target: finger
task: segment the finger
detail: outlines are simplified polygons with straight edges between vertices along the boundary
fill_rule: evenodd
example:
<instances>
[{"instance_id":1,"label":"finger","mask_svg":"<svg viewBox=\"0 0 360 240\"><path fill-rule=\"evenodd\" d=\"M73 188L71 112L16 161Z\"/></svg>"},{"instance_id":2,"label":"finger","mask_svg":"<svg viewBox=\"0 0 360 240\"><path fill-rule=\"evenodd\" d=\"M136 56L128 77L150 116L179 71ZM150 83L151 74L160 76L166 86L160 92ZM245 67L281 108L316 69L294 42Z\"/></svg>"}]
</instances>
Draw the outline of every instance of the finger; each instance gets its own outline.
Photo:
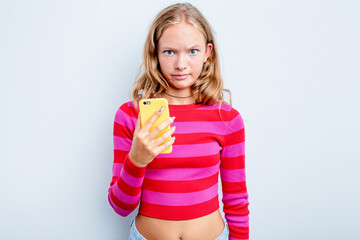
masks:
<instances>
[{"instance_id":1,"label":"finger","mask_svg":"<svg viewBox=\"0 0 360 240\"><path fill-rule=\"evenodd\" d=\"M174 143L175 141L175 137L173 137L169 140L171 141L166 142L162 145L159 145L161 146L155 148L156 153L157 151L157 155L159 154Z\"/></svg>"},{"instance_id":2,"label":"finger","mask_svg":"<svg viewBox=\"0 0 360 240\"><path fill-rule=\"evenodd\" d=\"M160 108L158 110L154 112L152 116L148 119L142 128L145 129L143 130L149 132L151 128L155 122L157 118L161 115L163 111L159 112Z\"/></svg>"},{"instance_id":3,"label":"finger","mask_svg":"<svg viewBox=\"0 0 360 240\"><path fill-rule=\"evenodd\" d=\"M154 139L153 143L155 147L159 146L169 139L174 132L175 130L175 126L172 127L166 132L160 136L158 138Z\"/></svg>"},{"instance_id":4,"label":"finger","mask_svg":"<svg viewBox=\"0 0 360 240\"><path fill-rule=\"evenodd\" d=\"M169 117L169 118L158 125L151 131L149 135L150 139L154 139L165 129L174 121L175 117Z\"/></svg>"}]
</instances>

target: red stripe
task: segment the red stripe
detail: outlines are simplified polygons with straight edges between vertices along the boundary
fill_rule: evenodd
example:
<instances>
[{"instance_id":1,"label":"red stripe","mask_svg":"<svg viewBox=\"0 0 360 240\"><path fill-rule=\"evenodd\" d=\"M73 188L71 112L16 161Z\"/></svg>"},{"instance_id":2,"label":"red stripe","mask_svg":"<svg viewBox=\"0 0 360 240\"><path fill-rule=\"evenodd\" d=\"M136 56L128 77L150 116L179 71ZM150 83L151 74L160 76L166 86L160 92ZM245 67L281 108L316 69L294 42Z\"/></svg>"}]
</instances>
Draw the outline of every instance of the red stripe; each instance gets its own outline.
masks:
<instances>
[{"instance_id":1,"label":"red stripe","mask_svg":"<svg viewBox=\"0 0 360 240\"><path fill-rule=\"evenodd\" d=\"M241 169L245 168L245 155L240 155L242 156L232 157L222 157L221 159L221 163L220 167L226 169L230 170Z\"/></svg>"},{"instance_id":2,"label":"red stripe","mask_svg":"<svg viewBox=\"0 0 360 240\"><path fill-rule=\"evenodd\" d=\"M166 206L162 205L152 204L142 201L139 210L140 213L146 216L163 219L172 220L186 220L196 218L207 215L215 211L219 208L218 195L212 199L208 201L198 204L187 206Z\"/></svg>"},{"instance_id":3,"label":"red stripe","mask_svg":"<svg viewBox=\"0 0 360 240\"><path fill-rule=\"evenodd\" d=\"M117 182L119 189L123 190L122 191L128 195L133 196L135 196L139 194L141 190L141 188L135 188L129 185L120 178L118 178L118 182Z\"/></svg>"},{"instance_id":4,"label":"red stripe","mask_svg":"<svg viewBox=\"0 0 360 240\"><path fill-rule=\"evenodd\" d=\"M247 191L246 181L242 182L228 182L222 181L222 188L223 192L234 194L239 194L246 193Z\"/></svg>"},{"instance_id":5,"label":"red stripe","mask_svg":"<svg viewBox=\"0 0 360 240\"><path fill-rule=\"evenodd\" d=\"M220 117L218 108L213 110L207 110L187 111L183 111L180 115L178 111L171 112L171 109L170 112L170 116L173 116L175 112L177 113L176 116L176 121L180 122L184 122L195 121L193 122L200 121L206 122L217 121L230 121L234 119L238 114L238 113L231 111L229 111L221 110L221 117Z\"/></svg>"},{"instance_id":6,"label":"red stripe","mask_svg":"<svg viewBox=\"0 0 360 240\"><path fill-rule=\"evenodd\" d=\"M143 184L143 189L159 192L174 193L186 193L204 190L214 185L218 182L218 174L214 174L214 175L209 177L197 180L192 180L190 185L187 181L166 181L158 180L146 179L145 177Z\"/></svg>"},{"instance_id":7,"label":"red stripe","mask_svg":"<svg viewBox=\"0 0 360 240\"><path fill-rule=\"evenodd\" d=\"M213 142L215 138L216 139L221 139L222 137L221 135L213 133L206 133L200 132L202 133L192 133L176 134L176 129L174 134L173 134L176 138L176 144L196 144Z\"/></svg>"},{"instance_id":8,"label":"red stripe","mask_svg":"<svg viewBox=\"0 0 360 240\"><path fill-rule=\"evenodd\" d=\"M123 202L117 198L116 197L113 193L111 189L110 194L111 200L120 208L126 210L132 210L136 208L138 204L138 202L134 204L127 204Z\"/></svg>"},{"instance_id":9,"label":"red stripe","mask_svg":"<svg viewBox=\"0 0 360 240\"><path fill-rule=\"evenodd\" d=\"M128 151L118 150L114 149L114 163L123 163L125 158L128 153Z\"/></svg>"},{"instance_id":10,"label":"red stripe","mask_svg":"<svg viewBox=\"0 0 360 240\"><path fill-rule=\"evenodd\" d=\"M224 203L224 213L232 215L249 215L249 211L248 207L249 203L236 205L231 205L227 203Z\"/></svg>"},{"instance_id":11,"label":"red stripe","mask_svg":"<svg viewBox=\"0 0 360 240\"><path fill-rule=\"evenodd\" d=\"M151 169L178 168L199 168L210 167L215 165L218 164L219 160L219 153L218 153L214 155L213 155L197 157L186 157L180 158L182 157L170 158L155 158L149 165L148 163L147 169Z\"/></svg>"},{"instance_id":12,"label":"red stripe","mask_svg":"<svg viewBox=\"0 0 360 240\"><path fill-rule=\"evenodd\" d=\"M249 239L249 227L240 227L229 225L228 224L230 232L230 237L240 239Z\"/></svg>"},{"instance_id":13,"label":"red stripe","mask_svg":"<svg viewBox=\"0 0 360 240\"><path fill-rule=\"evenodd\" d=\"M128 154L125 156L124 163L123 167L126 172L131 175L135 177L140 178L144 177L146 169L146 167L139 167L136 165L129 159Z\"/></svg>"},{"instance_id":14,"label":"red stripe","mask_svg":"<svg viewBox=\"0 0 360 240\"><path fill-rule=\"evenodd\" d=\"M182 111L180 115L178 110L173 113L177 112L176 121L182 122L195 121L204 121L208 122L213 121L230 121L232 120L239 115L239 113L236 109L232 108L228 111L221 109L219 115L219 110L218 108L211 110L206 110L202 109L202 110L195 111L195 115L193 111ZM129 107L128 101L120 106L120 109L123 111L131 117L138 118L138 113L132 105L132 103L131 102ZM170 109L170 116L174 116Z\"/></svg>"},{"instance_id":15,"label":"red stripe","mask_svg":"<svg viewBox=\"0 0 360 240\"><path fill-rule=\"evenodd\" d=\"M243 142L245 141L245 132L244 128L241 129L235 132L225 135L224 136L225 145L231 145Z\"/></svg>"},{"instance_id":16,"label":"red stripe","mask_svg":"<svg viewBox=\"0 0 360 240\"><path fill-rule=\"evenodd\" d=\"M113 175L110 185L111 186L115 183L118 178L119 177L114 177Z\"/></svg>"},{"instance_id":17,"label":"red stripe","mask_svg":"<svg viewBox=\"0 0 360 240\"><path fill-rule=\"evenodd\" d=\"M126 113L131 117L138 118L138 114L133 106L129 106L128 103L124 103L124 104L120 106L120 109L124 111Z\"/></svg>"},{"instance_id":18,"label":"red stripe","mask_svg":"<svg viewBox=\"0 0 360 240\"><path fill-rule=\"evenodd\" d=\"M114 122L114 126L113 135L116 136L122 137L125 138L132 139L133 137L133 133L134 131L127 128L127 127L120 124L116 122Z\"/></svg>"}]
</instances>

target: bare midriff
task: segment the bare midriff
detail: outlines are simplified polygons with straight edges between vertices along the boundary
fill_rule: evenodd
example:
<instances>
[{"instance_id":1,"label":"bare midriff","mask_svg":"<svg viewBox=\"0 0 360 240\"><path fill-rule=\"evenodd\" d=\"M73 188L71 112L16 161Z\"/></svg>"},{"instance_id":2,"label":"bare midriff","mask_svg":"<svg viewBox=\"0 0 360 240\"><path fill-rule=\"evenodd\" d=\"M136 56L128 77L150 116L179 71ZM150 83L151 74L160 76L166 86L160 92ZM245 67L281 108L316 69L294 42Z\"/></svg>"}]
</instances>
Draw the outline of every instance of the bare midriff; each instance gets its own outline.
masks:
<instances>
[{"instance_id":1,"label":"bare midriff","mask_svg":"<svg viewBox=\"0 0 360 240\"><path fill-rule=\"evenodd\" d=\"M224 222L221 215L219 210L216 211L208 215L201 217L193 219L187 220L167 220L149 217L139 214L136 218L136 227L142 236L143 236L148 240L158 240L162 239L173 240L214 240L221 234L224 229Z\"/></svg>"}]
</instances>

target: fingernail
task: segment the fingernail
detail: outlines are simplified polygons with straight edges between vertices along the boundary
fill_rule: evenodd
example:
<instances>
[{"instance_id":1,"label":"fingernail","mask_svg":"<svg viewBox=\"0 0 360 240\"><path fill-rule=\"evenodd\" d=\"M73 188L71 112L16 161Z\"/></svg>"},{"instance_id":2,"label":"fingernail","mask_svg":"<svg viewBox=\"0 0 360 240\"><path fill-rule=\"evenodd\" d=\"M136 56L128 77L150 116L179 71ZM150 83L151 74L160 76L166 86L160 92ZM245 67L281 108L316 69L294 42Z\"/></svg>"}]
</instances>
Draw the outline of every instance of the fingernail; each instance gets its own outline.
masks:
<instances>
[{"instance_id":1,"label":"fingernail","mask_svg":"<svg viewBox=\"0 0 360 240\"><path fill-rule=\"evenodd\" d=\"M162 111L164 108L164 106L162 106L159 111L159 112L163 112Z\"/></svg>"},{"instance_id":2,"label":"fingernail","mask_svg":"<svg viewBox=\"0 0 360 240\"><path fill-rule=\"evenodd\" d=\"M175 117L174 115L172 118L172 121L174 121Z\"/></svg>"}]
</instances>

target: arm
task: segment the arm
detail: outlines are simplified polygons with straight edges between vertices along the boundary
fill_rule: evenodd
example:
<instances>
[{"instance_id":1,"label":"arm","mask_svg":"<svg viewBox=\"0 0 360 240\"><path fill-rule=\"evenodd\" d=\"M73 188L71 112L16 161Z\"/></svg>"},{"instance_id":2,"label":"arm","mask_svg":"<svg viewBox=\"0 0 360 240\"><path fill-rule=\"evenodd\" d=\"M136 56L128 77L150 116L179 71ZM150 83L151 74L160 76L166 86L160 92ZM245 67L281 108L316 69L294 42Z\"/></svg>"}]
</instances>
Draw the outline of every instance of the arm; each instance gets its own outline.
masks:
<instances>
[{"instance_id":1,"label":"arm","mask_svg":"<svg viewBox=\"0 0 360 240\"><path fill-rule=\"evenodd\" d=\"M163 108L161 108L152 115L142 127L140 125L139 114L135 112L134 108L130 107L129 103L125 103L119 109L116 114L114 124L114 155L113 176L108 193L109 202L115 211L122 216L126 216L132 212L137 206L140 200L142 184L145 176L146 166L160 153L174 143L175 139L173 136L170 141L164 142L175 130L174 126L157 138L157 135L173 122L174 118L169 118L161 123L155 128L150 131L156 120L162 113Z\"/></svg>"},{"instance_id":2,"label":"arm","mask_svg":"<svg viewBox=\"0 0 360 240\"><path fill-rule=\"evenodd\" d=\"M220 172L222 184L223 196L222 200L224 204L223 210L230 230L230 240L241 239L249 239L249 223L248 196L246 184L245 169L245 136L243 119L239 113L234 109L232 109L231 113L233 117L228 123L231 129L227 129L227 130L223 137L224 146L220 154L221 159Z\"/></svg>"},{"instance_id":3,"label":"arm","mask_svg":"<svg viewBox=\"0 0 360 240\"><path fill-rule=\"evenodd\" d=\"M141 193L141 188L145 173L146 167L137 167L129 158L129 152L131 147L135 126L137 120L136 116L136 112L125 103L117 111L115 116L113 133L114 153L114 158L112 174L112 179L108 193L108 200L115 212L122 216L127 216L136 208L139 202Z\"/></svg>"}]
</instances>

